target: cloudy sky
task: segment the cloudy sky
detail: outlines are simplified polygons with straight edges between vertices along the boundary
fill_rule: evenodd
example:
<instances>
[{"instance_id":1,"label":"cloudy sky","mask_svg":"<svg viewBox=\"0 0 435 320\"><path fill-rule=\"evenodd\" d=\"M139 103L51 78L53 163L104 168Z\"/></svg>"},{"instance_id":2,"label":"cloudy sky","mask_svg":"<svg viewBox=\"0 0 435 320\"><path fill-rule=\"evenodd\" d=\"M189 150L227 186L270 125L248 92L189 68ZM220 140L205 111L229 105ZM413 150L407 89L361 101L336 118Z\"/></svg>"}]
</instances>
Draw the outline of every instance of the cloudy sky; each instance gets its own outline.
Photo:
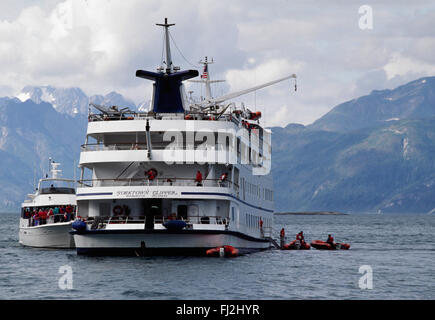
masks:
<instances>
[{"instance_id":1,"label":"cloudy sky","mask_svg":"<svg viewBox=\"0 0 435 320\"><path fill-rule=\"evenodd\" d=\"M183 69L193 69L204 56L213 57L215 62L209 69L213 78L226 79L226 84L213 86L215 96L256 85L294 73L298 76L298 91L293 90L293 80L243 96L245 104L265 113L266 125L285 125L291 122L309 124L340 103L369 93L374 89L392 88L423 76L435 76L435 1L366 1L248 0L185 0L181 1L147 0L1 0L0 5L0 96L15 96L25 85L50 85L58 87L80 87L89 95L107 93L114 90L139 103L150 98L152 83L134 76L137 69L153 70L160 64L162 53L162 29L154 25L166 17L177 25L171 28L173 61ZM359 12L362 5L370 5L373 15L373 29L360 29L360 23L367 11ZM201 86L190 84L187 89L201 95Z\"/></svg>"}]
</instances>

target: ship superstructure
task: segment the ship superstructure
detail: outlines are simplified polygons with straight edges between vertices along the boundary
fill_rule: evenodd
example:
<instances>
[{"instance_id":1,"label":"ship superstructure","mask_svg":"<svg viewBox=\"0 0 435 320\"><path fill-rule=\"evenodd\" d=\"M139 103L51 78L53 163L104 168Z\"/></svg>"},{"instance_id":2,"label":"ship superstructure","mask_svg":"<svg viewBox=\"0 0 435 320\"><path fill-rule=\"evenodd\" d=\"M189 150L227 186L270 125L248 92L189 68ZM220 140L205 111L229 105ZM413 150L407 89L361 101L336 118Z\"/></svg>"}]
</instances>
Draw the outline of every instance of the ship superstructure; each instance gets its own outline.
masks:
<instances>
[{"instance_id":1,"label":"ship superstructure","mask_svg":"<svg viewBox=\"0 0 435 320\"><path fill-rule=\"evenodd\" d=\"M180 71L172 62L168 32L170 25L165 18L165 24L157 24L165 29L165 60L156 72L137 70L136 76L153 81L153 94L150 112L136 112L126 108L92 105L97 112L90 112L86 141L82 146L80 157L81 177L77 191L78 214L87 222L73 232L78 254L204 254L210 248L226 245L234 246L243 252L270 248L270 231L273 224L273 185L270 172L271 150L271 132L260 125L261 112L252 112L246 107L237 108L234 103L225 103L229 99L295 76L291 75L273 82L221 97L213 98L210 89L206 90L206 97L197 103L189 104L185 94L182 82L199 75L197 70Z\"/></svg>"}]
</instances>

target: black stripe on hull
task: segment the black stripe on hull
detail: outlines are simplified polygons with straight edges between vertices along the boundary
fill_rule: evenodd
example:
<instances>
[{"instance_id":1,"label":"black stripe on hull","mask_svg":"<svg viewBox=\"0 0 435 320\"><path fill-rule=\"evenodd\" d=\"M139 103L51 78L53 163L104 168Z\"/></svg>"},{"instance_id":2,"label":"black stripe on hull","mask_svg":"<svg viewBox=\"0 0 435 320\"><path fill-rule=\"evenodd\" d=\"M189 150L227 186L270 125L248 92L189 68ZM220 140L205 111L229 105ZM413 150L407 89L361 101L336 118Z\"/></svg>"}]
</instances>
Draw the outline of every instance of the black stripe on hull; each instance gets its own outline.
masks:
<instances>
[{"instance_id":1,"label":"black stripe on hull","mask_svg":"<svg viewBox=\"0 0 435 320\"><path fill-rule=\"evenodd\" d=\"M116 230L99 229L95 230L81 230L69 232L72 234L82 235L117 234L175 234L179 235L194 234L221 234L230 235L246 240L256 242L267 243L271 240L260 238L256 238L237 231L221 230L184 230L186 229L176 231L164 229L135 229L131 230L127 229L121 230Z\"/></svg>"}]
</instances>

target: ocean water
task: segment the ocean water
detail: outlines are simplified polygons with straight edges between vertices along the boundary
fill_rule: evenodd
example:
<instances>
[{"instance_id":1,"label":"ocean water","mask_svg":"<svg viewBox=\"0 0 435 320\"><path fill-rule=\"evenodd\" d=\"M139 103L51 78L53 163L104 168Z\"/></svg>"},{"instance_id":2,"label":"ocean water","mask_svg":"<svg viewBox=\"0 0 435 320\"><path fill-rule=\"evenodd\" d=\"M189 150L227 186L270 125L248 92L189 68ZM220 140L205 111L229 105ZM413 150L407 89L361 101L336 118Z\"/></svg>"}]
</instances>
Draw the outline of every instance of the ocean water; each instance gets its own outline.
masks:
<instances>
[{"instance_id":1,"label":"ocean water","mask_svg":"<svg viewBox=\"0 0 435 320\"><path fill-rule=\"evenodd\" d=\"M336 241L351 243L351 250L323 251L314 249L307 251L290 251L270 250L233 258L177 257L97 257L77 256L75 250L36 249L21 246L18 242L18 214L0 213L0 299L179 299L183 300L192 299L265 299L269 300L298 299L435 299L435 215L358 215L336 216L276 216L274 236L278 238L279 230L284 227L287 235L292 238L303 229L306 240L326 239L328 233L332 233ZM58 285L64 274L59 272L65 267L72 271L72 289L63 289ZM367 268L371 269L372 288L362 289L359 285L370 283L359 279L371 279ZM360 273L361 266L370 266L365 269Z\"/></svg>"}]
</instances>

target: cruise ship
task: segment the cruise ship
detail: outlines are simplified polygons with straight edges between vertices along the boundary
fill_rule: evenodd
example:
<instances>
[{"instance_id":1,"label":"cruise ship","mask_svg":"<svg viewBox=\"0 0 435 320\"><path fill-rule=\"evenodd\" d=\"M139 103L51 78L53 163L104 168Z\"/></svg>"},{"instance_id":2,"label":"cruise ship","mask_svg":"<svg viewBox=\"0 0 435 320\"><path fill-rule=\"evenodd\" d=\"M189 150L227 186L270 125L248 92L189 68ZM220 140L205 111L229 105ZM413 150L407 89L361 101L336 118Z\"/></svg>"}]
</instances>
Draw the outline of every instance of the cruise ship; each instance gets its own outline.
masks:
<instances>
[{"instance_id":1,"label":"cruise ship","mask_svg":"<svg viewBox=\"0 0 435 320\"><path fill-rule=\"evenodd\" d=\"M61 174L62 170L58 169L60 163L53 161L49 157L50 170L51 176L39 180L36 192L32 194L28 194L28 199L23 202L21 206L21 213L19 229L19 243L25 246L45 248L74 248L74 241L73 237L70 233L72 224L75 217L76 207L75 180L61 178Z\"/></svg>"},{"instance_id":2,"label":"cruise ship","mask_svg":"<svg viewBox=\"0 0 435 320\"><path fill-rule=\"evenodd\" d=\"M156 25L163 27L165 43L165 59L155 72L137 70L136 76L153 82L153 89L150 112L138 112L116 106L108 107L92 104L89 115L86 141L81 147L80 162L81 174L77 190L77 206L79 219L75 222L73 234L78 254L107 255L205 255L208 249L230 246L237 249L241 254L270 248L273 222L274 203L272 176L270 172L271 160L271 131L260 125L261 112L252 111L243 105L239 106L228 100L290 78L297 78L294 74L268 83L220 97L213 97L209 85L219 80L211 80L208 68L210 61L203 61L204 69L200 80L192 80L205 84L206 96L195 102L189 100L185 93L183 81L199 76L198 70L182 70L173 65L170 46L169 24L166 18L164 23Z\"/></svg>"}]
</instances>

